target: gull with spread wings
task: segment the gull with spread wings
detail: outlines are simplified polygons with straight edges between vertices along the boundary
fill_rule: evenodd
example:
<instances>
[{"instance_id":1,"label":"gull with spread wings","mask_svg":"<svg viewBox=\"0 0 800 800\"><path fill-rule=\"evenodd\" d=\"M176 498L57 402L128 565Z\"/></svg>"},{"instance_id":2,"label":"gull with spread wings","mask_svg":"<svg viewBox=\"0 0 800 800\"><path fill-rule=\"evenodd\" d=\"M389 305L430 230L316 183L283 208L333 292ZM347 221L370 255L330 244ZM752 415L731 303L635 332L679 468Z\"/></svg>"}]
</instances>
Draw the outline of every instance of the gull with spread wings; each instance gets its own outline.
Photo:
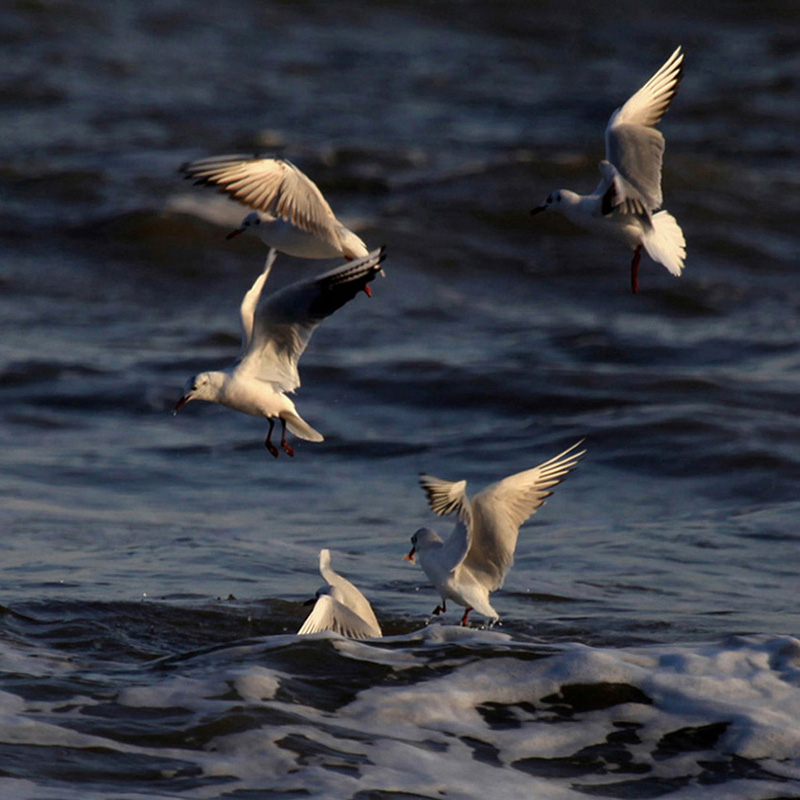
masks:
<instances>
[{"instance_id":1,"label":"gull with spread wings","mask_svg":"<svg viewBox=\"0 0 800 800\"><path fill-rule=\"evenodd\" d=\"M253 209L243 220L239 227L227 235L231 238L245 231L251 231L273 250L301 258L326 259L341 257L350 260L366 256L369 252L364 242L336 218L329 204L315 183L297 167L286 159L251 157L243 155L228 155L201 159L183 164L179 170L197 184L217 187L219 191Z\"/></svg>"},{"instance_id":2,"label":"gull with spread wings","mask_svg":"<svg viewBox=\"0 0 800 800\"><path fill-rule=\"evenodd\" d=\"M496 622L500 617L490 603L490 593L501 587L513 562L520 526L541 506L552 493L551 489L561 482L577 465L585 450L576 452L583 439L560 454L532 469L512 475L485 488L470 500L466 494L466 481L451 482L426 475L420 476L420 484L426 493L431 509L440 516L456 513L458 519L455 528L447 540L443 541L433 530L421 528L411 537L412 549L405 558L413 563L416 555L422 568L441 596L443 602L434 609L433 615L446 611L446 601L450 600L467 608L460 623L466 626L469 613L474 610Z\"/></svg>"},{"instance_id":3,"label":"gull with spread wings","mask_svg":"<svg viewBox=\"0 0 800 800\"><path fill-rule=\"evenodd\" d=\"M240 310L242 327L242 353L237 361L223 370L200 373L187 381L183 395L175 407L175 412L191 400L216 402L243 413L268 419L269 426L264 446L277 458L280 452L270 439L277 418L282 424L281 447L291 457L295 452L286 440L286 429L301 439L318 442L324 437L302 419L287 394L300 386L298 363L317 325L356 296L381 271L386 249L381 248L360 259L341 265L315 278L294 283L262 298L262 290L270 270L274 254L243 299Z\"/></svg>"},{"instance_id":4,"label":"gull with spread wings","mask_svg":"<svg viewBox=\"0 0 800 800\"><path fill-rule=\"evenodd\" d=\"M635 251L631 265L631 287L634 294L638 292L638 270L643 248L653 260L665 266L670 273L678 277L683 269L686 252L685 237L675 218L665 210L659 211L663 203L661 179L665 139L656 126L669 108L676 94L683 75L683 52L679 46L649 81L612 114L605 130L606 158L598 163L602 179L592 194L583 196L564 188L550 193L543 204L532 209L531 215L546 211L557 211L577 225L600 234L622 240Z\"/></svg>"}]
</instances>

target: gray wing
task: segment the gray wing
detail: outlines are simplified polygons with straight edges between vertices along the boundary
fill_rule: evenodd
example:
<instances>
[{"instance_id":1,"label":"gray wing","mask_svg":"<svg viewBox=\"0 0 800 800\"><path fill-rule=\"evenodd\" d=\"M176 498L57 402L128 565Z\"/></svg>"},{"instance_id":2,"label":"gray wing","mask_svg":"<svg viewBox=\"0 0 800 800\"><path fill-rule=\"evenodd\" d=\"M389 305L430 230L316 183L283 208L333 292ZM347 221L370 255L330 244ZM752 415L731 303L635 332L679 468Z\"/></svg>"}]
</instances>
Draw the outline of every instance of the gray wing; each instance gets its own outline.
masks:
<instances>
[{"instance_id":1,"label":"gray wing","mask_svg":"<svg viewBox=\"0 0 800 800\"><path fill-rule=\"evenodd\" d=\"M340 249L337 231L338 222L330 206L315 183L290 161L283 159L262 158L243 155L228 155L201 159L183 164L179 170L188 178L193 179L196 184L213 186L230 197L256 210L288 220L295 226L328 242L336 249Z\"/></svg>"},{"instance_id":2,"label":"gray wing","mask_svg":"<svg viewBox=\"0 0 800 800\"><path fill-rule=\"evenodd\" d=\"M253 377L278 384L282 391L292 391L300 385L297 363L317 326L326 318L348 302L381 272L381 264L385 257L385 248L381 248L362 258L342 265L315 278L294 283L265 298L261 297L253 319L252 335L248 347L241 360L241 370Z\"/></svg>"},{"instance_id":3,"label":"gray wing","mask_svg":"<svg viewBox=\"0 0 800 800\"><path fill-rule=\"evenodd\" d=\"M605 132L606 158L624 180L613 187L617 195L616 201L620 204L630 201L633 205L623 213L637 213L639 203L643 204L648 212L658 209L662 205L661 174L665 143L663 135L655 127L668 109L676 94L683 75L683 52L679 46L660 69L621 107L612 114Z\"/></svg>"},{"instance_id":4,"label":"gray wing","mask_svg":"<svg viewBox=\"0 0 800 800\"><path fill-rule=\"evenodd\" d=\"M501 586L508 570L513 563L520 525L541 507L552 493L551 489L561 482L568 473L575 468L585 451L575 452L583 439L560 454L532 469L515 474L489 486L472 499L472 521L469 551L462 564L471 570L492 591Z\"/></svg>"}]
</instances>

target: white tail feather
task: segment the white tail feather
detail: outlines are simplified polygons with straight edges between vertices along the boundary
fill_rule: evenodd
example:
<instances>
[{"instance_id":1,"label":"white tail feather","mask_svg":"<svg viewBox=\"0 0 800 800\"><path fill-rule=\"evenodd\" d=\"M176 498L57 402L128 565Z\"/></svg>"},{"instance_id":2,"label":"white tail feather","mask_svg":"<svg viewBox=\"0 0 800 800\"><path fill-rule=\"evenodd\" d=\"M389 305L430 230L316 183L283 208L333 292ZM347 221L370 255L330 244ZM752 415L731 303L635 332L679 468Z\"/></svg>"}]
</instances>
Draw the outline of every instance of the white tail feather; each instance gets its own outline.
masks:
<instances>
[{"instance_id":1,"label":"white tail feather","mask_svg":"<svg viewBox=\"0 0 800 800\"><path fill-rule=\"evenodd\" d=\"M650 258L666 267L670 273L676 276L680 276L683 269L686 255L686 244L683 232L674 217L665 209L652 216L653 229L644 236L642 242Z\"/></svg>"},{"instance_id":2,"label":"white tail feather","mask_svg":"<svg viewBox=\"0 0 800 800\"><path fill-rule=\"evenodd\" d=\"M303 440L318 442L323 441L324 437L307 423L297 414L290 412L282 412L281 417L286 421L286 426L292 434Z\"/></svg>"}]
</instances>

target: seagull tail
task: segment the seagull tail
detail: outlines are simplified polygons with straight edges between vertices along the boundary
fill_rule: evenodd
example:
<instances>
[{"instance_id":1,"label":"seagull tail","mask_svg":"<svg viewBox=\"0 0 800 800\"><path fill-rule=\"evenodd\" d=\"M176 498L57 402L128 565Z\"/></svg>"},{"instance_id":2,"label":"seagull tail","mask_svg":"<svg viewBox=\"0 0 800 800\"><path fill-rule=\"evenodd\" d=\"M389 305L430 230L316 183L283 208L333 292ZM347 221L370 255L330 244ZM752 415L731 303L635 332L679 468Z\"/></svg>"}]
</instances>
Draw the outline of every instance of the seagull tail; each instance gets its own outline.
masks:
<instances>
[{"instance_id":1,"label":"seagull tail","mask_svg":"<svg viewBox=\"0 0 800 800\"><path fill-rule=\"evenodd\" d=\"M318 442L323 441L324 437L307 423L296 413L286 411L281 413L281 417L285 420L286 426L292 434L303 440Z\"/></svg>"},{"instance_id":2,"label":"seagull tail","mask_svg":"<svg viewBox=\"0 0 800 800\"><path fill-rule=\"evenodd\" d=\"M686 244L683 232L674 217L665 209L652 216L652 229L643 236L642 242L649 256L655 261L665 266L672 275L680 276L683 269L686 255Z\"/></svg>"}]
</instances>

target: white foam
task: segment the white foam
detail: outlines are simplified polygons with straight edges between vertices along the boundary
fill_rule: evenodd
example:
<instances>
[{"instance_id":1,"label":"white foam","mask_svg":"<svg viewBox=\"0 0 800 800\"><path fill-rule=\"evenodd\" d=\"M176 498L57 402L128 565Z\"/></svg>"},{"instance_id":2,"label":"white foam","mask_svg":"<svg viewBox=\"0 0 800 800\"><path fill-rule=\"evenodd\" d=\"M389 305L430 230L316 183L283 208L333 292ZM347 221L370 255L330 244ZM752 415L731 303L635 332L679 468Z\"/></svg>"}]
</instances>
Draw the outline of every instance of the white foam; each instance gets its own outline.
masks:
<instances>
[{"instance_id":1,"label":"white foam","mask_svg":"<svg viewBox=\"0 0 800 800\"><path fill-rule=\"evenodd\" d=\"M612 782L644 780L671 781L669 798L748 798L787 795L787 787L800 787L800 641L790 637L754 636L701 645L611 649L577 645L553 646L513 640L505 634L438 625L414 634L371 642L351 642L340 637L277 637L193 655L170 664L170 672L145 667L109 701L108 693L56 702L29 701L8 692L0 695L0 742L81 750L96 748L194 764L208 778L230 778L225 790L307 791L316 796L344 797L375 788L431 796L484 797L490 784L493 798L580 798L576 784L596 789ZM103 704L105 718L115 702L114 717L124 724L128 709L164 709L183 709L182 714L154 716L165 724L210 730L210 739L171 747L137 746L125 738L80 732L96 704ZM751 771L708 786L708 763L735 770L734 756L753 765ZM208 784L180 790L181 796L199 799L216 796ZM707 739L681 746L681 731L712 730ZM571 775L569 770L587 752L607 753ZM624 744L607 745L621 731L633 732ZM282 672L267 666L273 653L281 660ZM309 659L309 647L319 647L319 665ZM297 675L291 672L293 648L297 648ZM180 729L166 731L171 741L180 741ZM611 762L620 748L627 754L619 764ZM320 694L311 684L321 676ZM627 763L635 763L637 771L625 772Z\"/></svg>"}]
</instances>

